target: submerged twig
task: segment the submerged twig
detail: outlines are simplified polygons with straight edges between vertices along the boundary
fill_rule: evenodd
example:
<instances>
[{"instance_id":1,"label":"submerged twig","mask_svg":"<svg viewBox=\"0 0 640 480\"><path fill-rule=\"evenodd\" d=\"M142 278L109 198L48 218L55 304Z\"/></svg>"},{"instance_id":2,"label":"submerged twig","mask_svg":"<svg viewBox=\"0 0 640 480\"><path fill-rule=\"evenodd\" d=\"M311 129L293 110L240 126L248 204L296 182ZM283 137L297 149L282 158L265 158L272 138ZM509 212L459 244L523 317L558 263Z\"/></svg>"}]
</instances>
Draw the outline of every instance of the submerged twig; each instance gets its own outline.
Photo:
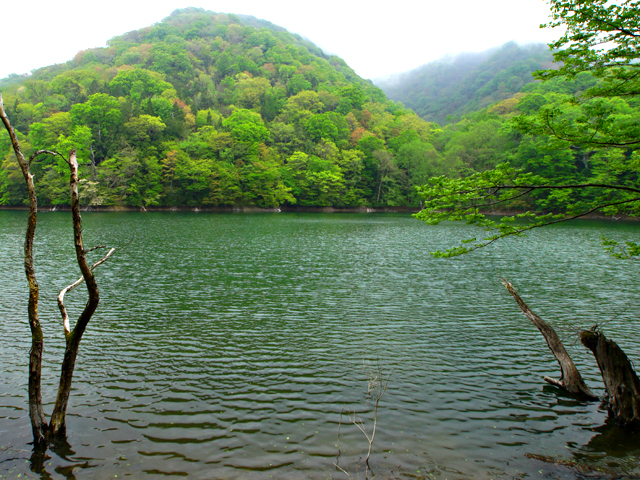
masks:
<instances>
[{"instance_id":1,"label":"submerged twig","mask_svg":"<svg viewBox=\"0 0 640 480\"><path fill-rule=\"evenodd\" d=\"M363 420L356 412L349 410L349 416L350 422L358 428L366 438L368 443L367 454L365 460L365 480L372 480L375 475L369 464L376 433L377 429L379 404L382 397L387 390L389 381L393 371L385 378L382 371L380 364L377 365L377 372L367 368L363 362L363 369L368 378L367 389L367 395L371 396L373 393L373 424L371 433L368 432ZM340 441L342 422L345 407L343 406L340 413L340 418L338 428L338 454L334 465L352 480L354 479L350 473L339 465L339 459L341 455Z\"/></svg>"}]
</instances>

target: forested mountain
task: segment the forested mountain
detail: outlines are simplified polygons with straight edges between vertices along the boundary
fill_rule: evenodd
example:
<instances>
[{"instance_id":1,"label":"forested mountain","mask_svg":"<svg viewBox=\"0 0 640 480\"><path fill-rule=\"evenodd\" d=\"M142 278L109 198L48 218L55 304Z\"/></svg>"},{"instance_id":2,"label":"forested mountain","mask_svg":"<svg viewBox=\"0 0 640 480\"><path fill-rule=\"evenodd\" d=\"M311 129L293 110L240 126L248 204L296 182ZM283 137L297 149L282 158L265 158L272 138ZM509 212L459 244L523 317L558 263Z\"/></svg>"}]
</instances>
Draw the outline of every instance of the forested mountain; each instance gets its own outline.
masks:
<instances>
[{"instance_id":1,"label":"forested mountain","mask_svg":"<svg viewBox=\"0 0 640 480\"><path fill-rule=\"evenodd\" d=\"M613 182L611 166L633 155L638 146L632 141L627 149L592 149L579 141L561 140L546 130L517 128L562 112L561 125L585 130L593 123L594 114L608 126L611 119L633 126L640 125L640 100L635 96L596 99L587 112L574 99L601 81L585 71L572 78L534 82L531 71L551 66L547 46L521 47L511 42L497 50L424 67L425 93L411 97L437 120L452 115L444 127L424 120L401 104L387 99L382 90L356 75L340 58L326 55L311 43L268 22L251 17L213 13L198 9L178 10L158 24L111 39L107 47L82 51L68 63L42 68L27 77L14 76L0 81L6 108L28 156L37 149L78 150L81 161L81 202L88 206L183 207L291 206L376 207L421 205L415 188L435 176L462 177L488 170L505 161L558 183ZM44 155L32 164L41 206L68 204L67 165ZM23 205L26 197L23 178L11 149L7 131L0 131L0 205ZM555 194L522 196L519 208L553 212L565 199Z\"/></svg>"},{"instance_id":2,"label":"forested mountain","mask_svg":"<svg viewBox=\"0 0 640 480\"><path fill-rule=\"evenodd\" d=\"M106 47L82 51L65 64L41 68L26 78L15 76L0 81L6 109L28 154L37 149L78 150L84 180L80 198L86 205L175 206L244 206L275 207L283 204L324 206L405 205L418 204L413 185L426 181L423 162L434 153L430 142L436 126L419 118L415 113L387 99L381 90L356 75L340 58L326 55L313 44L270 23L250 16L226 15L191 8L176 11L160 23L113 38ZM51 157L41 157L32 165L42 206L68 203L66 166ZM27 197L6 131L0 132L0 205L21 205Z\"/></svg>"},{"instance_id":3,"label":"forested mountain","mask_svg":"<svg viewBox=\"0 0 640 480\"><path fill-rule=\"evenodd\" d=\"M553 58L548 46L544 44L520 46L514 42L509 42L501 47L478 53L466 53L427 64L412 71L384 80L376 80L376 84L393 100L401 102L426 120L443 124L458 120L462 115L478 110L505 99L520 91L523 86L533 81L532 72L551 67Z\"/></svg>"}]
</instances>

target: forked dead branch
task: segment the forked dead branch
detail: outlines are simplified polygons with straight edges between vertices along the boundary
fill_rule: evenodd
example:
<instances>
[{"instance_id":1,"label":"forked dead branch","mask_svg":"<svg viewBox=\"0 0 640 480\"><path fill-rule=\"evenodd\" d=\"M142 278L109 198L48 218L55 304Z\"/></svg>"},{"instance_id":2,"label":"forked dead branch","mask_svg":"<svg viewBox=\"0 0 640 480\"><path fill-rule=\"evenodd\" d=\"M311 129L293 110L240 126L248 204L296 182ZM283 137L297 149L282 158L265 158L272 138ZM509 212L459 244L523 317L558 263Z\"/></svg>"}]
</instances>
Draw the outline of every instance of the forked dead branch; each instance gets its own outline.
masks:
<instances>
[{"instance_id":1,"label":"forked dead branch","mask_svg":"<svg viewBox=\"0 0 640 480\"><path fill-rule=\"evenodd\" d=\"M93 272L95 268L109 259L115 251L113 248L101 259L89 266L86 255L97 248L84 249L78 190L78 163L75 150L70 151L68 158L58 152L46 150L38 150L27 161L24 155L17 136L6 114L0 93L0 117L10 137L14 151L24 177L29 199L29 213L24 248L24 257L25 273L29 286L28 316L32 339L29 364L29 412L35 445L45 444L54 437L63 437L66 432L66 414L74 370L80 342L88 324L96 310L100 300L98 286ZM42 405L41 373L44 344L43 332L38 314L39 288L34 269L34 240L37 223L37 197L30 165L38 156L44 154L59 156L66 161L70 169L70 200L74 237L76 260L82 274L81 278L61 291L58 297L58 303L62 316L66 345L56 400L50 422L46 421ZM82 283L86 283L89 298L73 329L64 304L64 295Z\"/></svg>"}]
</instances>

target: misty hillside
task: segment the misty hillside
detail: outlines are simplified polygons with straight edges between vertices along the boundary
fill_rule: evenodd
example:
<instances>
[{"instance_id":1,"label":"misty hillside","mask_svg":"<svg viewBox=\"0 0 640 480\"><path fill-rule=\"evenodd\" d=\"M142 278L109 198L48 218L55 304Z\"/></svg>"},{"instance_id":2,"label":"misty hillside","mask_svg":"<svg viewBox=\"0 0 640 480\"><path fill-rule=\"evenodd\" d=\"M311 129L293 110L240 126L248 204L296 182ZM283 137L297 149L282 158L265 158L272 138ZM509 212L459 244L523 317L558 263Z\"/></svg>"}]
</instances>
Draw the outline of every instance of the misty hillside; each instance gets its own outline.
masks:
<instances>
[{"instance_id":1,"label":"misty hillside","mask_svg":"<svg viewBox=\"0 0 640 480\"><path fill-rule=\"evenodd\" d=\"M84 50L66 63L37 69L29 76L14 76L0 81L0 87L8 115L19 133L25 154L40 148L65 152L75 148L83 162L81 200L87 205L225 207L245 206L276 207L283 205L355 207L418 204L414 184L425 182L433 148L430 143L435 127L398 103L388 100L381 90L357 75L341 58L327 54L307 40L269 22L252 17L189 8L176 11L160 23L112 38L107 47ZM42 157L32 165L42 206L69 203L66 168L52 157ZM26 200L25 188L6 131L0 131L0 205L20 205Z\"/></svg>"},{"instance_id":2,"label":"misty hillside","mask_svg":"<svg viewBox=\"0 0 640 480\"><path fill-rule=\"evenodd\" d=\"M395 76L389 79L374 81L390 99L401 102L426 120L444 124L472 111L476 111L512 96L533 79L531 75L533 71L552 67L552 55L545 43L523 46L510 42L501 47L478 53L467 53L433 62L406 73Z\"/></svg>"}]
</instances>

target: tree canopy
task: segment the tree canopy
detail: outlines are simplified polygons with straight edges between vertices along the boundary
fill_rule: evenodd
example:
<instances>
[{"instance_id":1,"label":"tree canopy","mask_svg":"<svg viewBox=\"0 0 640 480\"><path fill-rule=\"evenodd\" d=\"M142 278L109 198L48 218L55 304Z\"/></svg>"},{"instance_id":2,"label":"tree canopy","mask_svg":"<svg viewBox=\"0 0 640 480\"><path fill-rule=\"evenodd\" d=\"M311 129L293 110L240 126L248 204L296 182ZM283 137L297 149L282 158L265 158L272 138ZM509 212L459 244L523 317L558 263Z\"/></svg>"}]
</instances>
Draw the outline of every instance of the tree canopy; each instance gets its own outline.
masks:
<instances>
[{"instance_id":1,"label":"tree canopy","mask_svg":"<svg viewBox=\"0 0 640 480\"><path fill-rule=\"evenodd\" d=\"M620 2L613 8L602 2L553 2L557 23L569 17L576 30L567 29L567 44L552 44L563 63L551 64L551 54L538 46L521 47L512 43L478 56L433 63L418 76L410 97L418 114L387 98L381 90L359 77L340 58L324 54L319 48L286 30L254 17L226 15L193 8L178 10L156 25L112 38L107 48L85 50L65 64L41 68L27 77L0 79L8 111L27 153L39 148L76 148L86 183L81 186L80 201L91 206L227 207L244 206L273 207L292 205L347 207L412 207L431 205L431 193L423 188L427 203L414 186L428 184L432 178L467 179L503 164L545 180L540 185L597 184L635 186L640 109L634 74L638 68L632 56L637 28L637 2ZM596 188L537 189L481 211L495 210L557 215L581 201L585 212L596 206ZM0 132L0 205L23 205L27 196L7 137ZM50 157L32 165L43 206L67 204L65 169ZM598 29L586 21L588 12L607 13L618 30ZM583 22L612 47L593 57L596 35L580 43ZM628 203L626 208L610 206L595 212L620 215L634 214ZM536 82L530 72L542 68L537 75L544 82ZM570 6L585 16L568 14ZM430 121L435 114L443 126Z\"/></svg>"},{"instance_id":2,"label":"tree canopy","mask_svg":"<svg viewBox=\"0 0 640 480\"><path fill-rule=\"evenodd\" d=\"M83 177L89 180L81 186L80 199L90 205L217 207L232 206L276 207L286 205L350 207L373 206L418 206L412 169L440 172L429 153L434 151L431 141L438 128L397 103L388 100L380 89L361 78L338 57L324 54L317 46L268 22L251 17L221 14L194 8L177 10L158 24L110 39L107 48L85 50L68 63L41 68L26 78L0 80L0 89L25 151L71 145L78 151ZM32 165L42 206L67 204L65 173L55 159L44 159ZM0 205L23 205L27 197L16 162L4 135L0 133ZM413 160L389 172L368 147L371 137L379 142L375 150L386 151L393 159L405 138L421 140L413 145Z\"/></svg>"},{"instance_id":3,"label":"tree canopy","mask_svg":"<svg viewBox=\"0 0 640 480\"><path fill-rule=\"evenodd\" d=\"M592 214L624 216L638 216L640 212L640 121L638 43L640 36L640 12L638 2L627 1L616 4L602 0L587 1L550 1L553 21L548 26L566 26L566 35L549 46L556 49L554 55L561 68L536 72L545 83L532 86L516 105L521 114L512 118L508 124L511 137L519 145L504 162L494 167L459 177L441 176L433 178L418 190L425 202L423 210L415 216L432 224L445 220L463 220L488 232L487 237L465 239L462 245L436 254L442 256L460 255L490 244L505 236L519 236L532 229ZM639 255L640 249L636 243L605 239L603 243L609 251L622 258ZM487 212L504 212L510 210L520 213L497 220L487 216Z\"/></svg>"}]
</instances>

